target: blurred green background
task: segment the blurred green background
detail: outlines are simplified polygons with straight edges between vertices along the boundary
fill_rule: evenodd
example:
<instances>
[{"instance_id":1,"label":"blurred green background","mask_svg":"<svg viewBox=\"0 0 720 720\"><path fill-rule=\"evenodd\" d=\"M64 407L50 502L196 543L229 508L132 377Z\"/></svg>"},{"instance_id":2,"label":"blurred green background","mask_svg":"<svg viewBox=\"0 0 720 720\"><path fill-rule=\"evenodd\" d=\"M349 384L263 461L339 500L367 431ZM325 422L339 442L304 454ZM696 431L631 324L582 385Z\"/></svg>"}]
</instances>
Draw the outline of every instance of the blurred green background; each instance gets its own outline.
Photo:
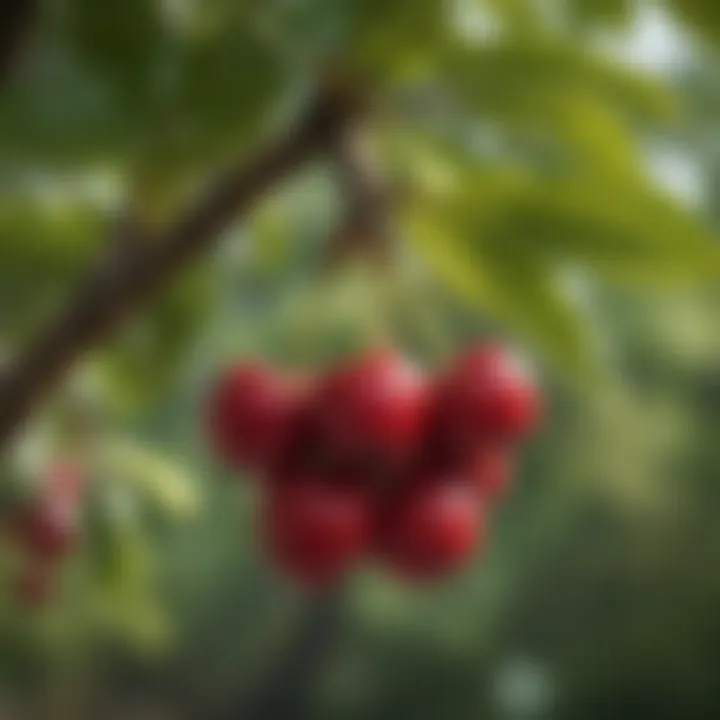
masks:
<instances>
[{"instance_id":1,"label":"blurred green background","mask_svg":"<svg viewBox=\"0 0 720 720\"><path fill-rule=\"evenodd\" d=\"M328 273L325 259L343 204L332 159L318 156L231 227L219 248L144 309L115 339L80 362L3 461L3 495L37 482L54 459L74 457L92 472L81 550L62 567L62 592L49 608L31 612L14 603L5 559L0 570L0 716L12 718L299 718L353 720L708 718L720 716L720 526L717 521L720 385L718 200L720 196L720 8L702 0L457 0L54 0L45 3L17 73L0 91L0 350L11 357L60 305L101 252L116 219L130 206L147 225L160 228L220 169L234 164L296 118L318 78L331 67L369 90L374 103L364 131L392 193L392 263L380 269L359 261ZM201 401L218 365L238 357L263 357L284 367L313 370L381 335L431 370L478 337L501 335L523 347L541 369L550 407L547 425L524 454L515 492L494 518L491 550L460 576L434 589L407 588L369 567L331 597L316 599L279 578L255 547L255 489L222 470L207 451L201 431Z\"/></svg>"}]
</instances>

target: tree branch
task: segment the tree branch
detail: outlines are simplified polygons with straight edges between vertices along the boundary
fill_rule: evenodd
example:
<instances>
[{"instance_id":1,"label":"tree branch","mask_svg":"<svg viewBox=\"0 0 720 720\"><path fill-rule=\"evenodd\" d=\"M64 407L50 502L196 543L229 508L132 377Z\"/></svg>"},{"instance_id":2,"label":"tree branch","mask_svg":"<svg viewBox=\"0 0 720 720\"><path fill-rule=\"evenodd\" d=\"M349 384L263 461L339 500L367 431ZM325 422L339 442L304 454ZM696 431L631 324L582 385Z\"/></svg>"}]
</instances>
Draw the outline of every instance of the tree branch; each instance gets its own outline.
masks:
<instances>
[{"instance_id":1,"label":"tree branch","mask_svg":"<svg viewBox=\"0 0 720 720\"><path fill-rule=\"evenodd\" d=\"M362 254L378 262L385 261L389 243L388 220L388 193L367 146L363 145L363 138L356 126L349 123L338 136L332 148L339 180L345 199L344 217L329 246L328 263L329 268L338 266L351 257Z\"/></svg>"},{"instance_id":2,"label":"tree branch","mask_svg":"<svg viewBox=\"0 0 720 720\"><path fill-rule=\"evenodd\" d=\"M300 720L307 715L312 696L317 687L317 683L342 626L345 613L344 590L342 586L337 586L310 600L287 647L283 649L281 656L250 695L238 698L228 710L219 716L217 720Z\"/></svg>"},{"instance_id":3,"label":"tree branch","mask_svg":"<svg viewBox=\"0 0 720 720\"><path fill-rule=\"evenodd\" d=\"M0 453L18 428L23 425L44 394L54 389L74 362L94 345L105 340L121 322L183 270L217 243L222 232L238 214L246 213L265 191L319 151L328 148L354 111L354 99L345 91L334 86L321 89L316 99L300 121L282 137L261 151L241 167L231 170L211 187L195 206L170 225L169 230L150 242L136 243L137 225L128 222L116 230L113 252L109 253L101 264L92 270L69 303L7 368L0 379ZM124 243L134 251L117 253Z\"/></svg>"}]
</instances>

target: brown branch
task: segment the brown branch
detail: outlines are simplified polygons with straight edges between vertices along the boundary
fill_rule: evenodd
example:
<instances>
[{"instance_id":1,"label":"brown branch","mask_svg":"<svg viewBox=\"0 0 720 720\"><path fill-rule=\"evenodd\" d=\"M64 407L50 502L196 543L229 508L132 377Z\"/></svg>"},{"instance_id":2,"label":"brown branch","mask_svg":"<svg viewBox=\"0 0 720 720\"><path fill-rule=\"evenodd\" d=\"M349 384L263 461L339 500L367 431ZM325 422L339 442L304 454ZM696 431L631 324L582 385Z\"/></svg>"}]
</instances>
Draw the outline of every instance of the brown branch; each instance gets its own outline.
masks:
<instances>
[{"instance_id":1,"label":"brown branch","mask_svg":"<svg viewBox=\"0 0 720 720\"><path fill-rule=\"evenodd\" d=\"M54 389L75 361L93 346L104 341L120 323L184 269L214 246L222 233L238 214L246 213L257 199L275 183L331 143L354 110L354 101L346 91L326 87L298 123L282 137L259 153L240 168L231 170L212 187L194 207L172 224L167 232L149 242L137 243L135 223L124 224L125 238L115 236L111 252L99 266L93 269L67 306L5 370L0 381L0 452L4 448L16 430L23 425L44 395ZM124 242L135 251L118 253Z\"/></svg>"},{"instance_id":2,"label":"brown branch","mask_svg":"<svg viewBox=\"0 0 720 720\"><path fill-rule=\"evenodd\" d=\"M39 0L3 0L0 4L0 86L8 80L20 58L37 19L39 8Z\"/></svg>"},{"instance_id":3,"label":"brown branch","mask_svg":"<svg viewBox=\"0 0 720 720\"><path fill-rule=\"evenodd\" d=\"M253 690L250 696L240 696L223 712L218 715L218 720L300 720L308 716L313 695L343 627L346 611L344 586L340 585L324 591L319 596L310 599L293 634L277 660ZM208 717L205 710L201 717Z\"/></svg>"},{"instance_id":4,"label":"brown branch","mask_svg":"<svg viewBox=\"0 0 720 720\"><path fill-rule=\"evenodd\" d=\"M383 262L386 258L389 244L388 217L388 193L359 131L358 127L348 124L338 136L332 150L339 181L345 200L344 214L338 230L331 239L328 251L328 267L333 268L358 255L363 255L374 261Z\"/></svg>"}]
</instances>

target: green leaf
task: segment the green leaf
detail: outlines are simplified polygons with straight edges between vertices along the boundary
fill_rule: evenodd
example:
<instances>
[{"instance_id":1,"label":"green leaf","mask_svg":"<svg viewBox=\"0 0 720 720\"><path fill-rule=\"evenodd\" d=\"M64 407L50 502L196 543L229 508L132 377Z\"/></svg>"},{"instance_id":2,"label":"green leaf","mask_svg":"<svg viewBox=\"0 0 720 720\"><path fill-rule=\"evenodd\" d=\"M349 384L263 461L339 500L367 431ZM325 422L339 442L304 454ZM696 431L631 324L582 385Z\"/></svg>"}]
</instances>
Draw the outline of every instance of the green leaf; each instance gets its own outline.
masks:
<instances>
[{"instance_id":1,"label":"green leaf","mask_svg":"<svg viewBox=\"0 0 720 720\"><path fill-rule=\"evenodd\" d=\"M194 484L186 471L179 462L135 442L116 440L112 445L105 460L118 478L132 486L159 509L170 516L182 519L192 515L198 510L200 499Z\"/></svg>"},{"instance_id":2,"label":"green leaf","mask_svg":"<svg viewBox=\"0 0 720 720\"><path fill-rule=\"evenodd\" d=\"M665 4L676 19L700 37L715 43L720 42L720 7L717 3L704 0L667 0Z\"/></svg>"},{"instance_id":3,"label":"green leaf","mask_svg":"<svg viewBox=\"0 0 720 720\"><path fill-rule=\"evenodd\" d=\"M491 279L490 287L500 319L505 319L546 351L550 359L574 372L584 375L594 374L597 370L598 356L597 349L593 347L594 340L581 308L574 304L571 298L562 292L561 285L552 270L527 258L520 258L510 252L486 252L482 254L488 275Z\"/></svg>"},{"instance_id":4,"label":"green leaf","mask_svg":"<svg viewBox=\"0 0 720 720\"><path fill-rule=\"evenodd\" d=\"M559 144L564 145L567 150L568 162L615 179L636 180L640 178L643 159L637 145L637 138L617 112L593 98L579 93L568 97L549 112L545 118L544 125L551 126Z\"/></svg>"},{"instance_id":5,"label":"green leaf","mask_svg":"<svg viewBox=\"0 0 720 720\"><path fill-rule=\"evenodd\" d=\"M517 170L472 168L462 157L457 164L449 163L441 174L448 179L439 185L424 180L422 166L413 165L414 179L425 183L420 187L416 210L423 222L439 224L445 230L472 240L480 246L495 250L502 248L510 250L519 258L529 258L556 271L571 265L580 265L591 273L625 283L671 285L697 284L716 278L720 269L720 248L712 232L687 210L657 189L639 172L589 172L544 174Z\"/></svg>"},{"instance_id":6,"label":"green leaf","mask_svg":"<svg viewBox=\"0 0 720 720\"><path fill-rule=\"evenodd\" d=\"M530 118L559 99L579 93L610 104L645 120L656 122L666 122L675 118L679 108L677 101L666 87L627 68L622 68L571 43L539 38L534 40L505 38L492 41L449 45L440 59L441 81L456 91L461 101L478 116L489 115L527 114Z\"/></svg>"},{"instance_id":7,"label":"green leaf","mask_svg":"<svg viewBox=\"0 0 720 720\"><path fill-rule=\"evenodd\" d=\"M475 0L475 5L482 11L490 11L501 23L504 32L515 36L532 33L536 33L542 29L542 15L539 5L531 0Z\"/></svg>"},{"instance_id":8,"label":"green leaf","mask_svg":"<svg viewBox=\"0 0 720 720\"><path fill-rule=\"evenodd\" d=\"M153 549L138 524L130 489L122 484L116 476L99 477L100 482L94 484L88 501L89 513L88 529L90 534L88 546L89 557L95 589L91 611L94 619L102 629L116 633L124 640L148 650L158 650L164 647L171 634L167 619L158 606L154 594L156 572L153 561Z\"/></svg>"},{"instance_id":9,"label":"green leaf","mask_svg":"<svg viewBox=\"0 0 720 720\"><path fill-rule=\"evenodd\" d=\"M646 162L637 136L621 113L584 92L559 96L536 114L512 114L502 119L496 118L481 123L463 119L447 128L429 122L409 133L405 130L399 142L406 144L405 155L399 163L401 171L408 166L424 162L446 167L446 174L473 173L483 166L491 165L502 171L512 171L514 167L525 167L538 173L579 172L605 177L608 182L644 183ZM417 182L408 171L410 183Z\"/></svg>"},{"instance_id":10,"label":"green leaf","mask_svg":"<svg viewBox=\"0 0 720 720\"><path fill-rule=\"evenodd\" d=\"M542 345L549 356L571 368L589 368L593 354L587 333L582 330L582 313L564 293L557 281L567 270L580 267L586 276L633 284L695 285L720 275L720 249L712 234L686 210L651 186L639 173L605 173L574 173L549 175L529 172L474 168L462 158L439 173L446 181L436 183L437 172L430 172L431 180L407 209L406 231L439 275L462 297ZM422 176L416 165L410 172Z\"/></svg>"},{"instance_id":11,"label":"green leaf","mask_svg":"<svg viewBox=\"0 0 720 720\"><path fill-rule=\"evenodd\" d=\"M563 368L579 375L585 375L595 371L595 361L589 349L589 341L581 319L568 301L563 297L544 268L534 266L502 254L483 253L479 243L453 232L452 228L435 226L424 217L406 218L406 234L435 271L457 295L493 318L507 324L540 347L550 359Z\"/></svg>"},{"instance_id":12,"label":"green leaf","mask_svg":"<svg viewBox=\"0 0 720 720\"><path fill-rule=\"evenodd\" d=\"M435 54L450 38L448 5L440 0L355 0L351 4L351 18L345 51L341 56L341 63L360 73L361 77L373 78L376 83L387 83L412 75L432 62Z\"/></svg>"},{"instance_id":13,"label":"green leaf","mask_svg":"<svg viewBox=\"0 0 720 720\"><path fill-rule=\"evenodd\" d=\"M143 313L126 326L120 337L104 349L101 358L110 382L122 388L121 404L130 409L163 396L176 383L178 375L186 365L192 345L202 327L217 290L207 266L200 266L193 273L177 282L146 308Z\"/></svg>"},{"instance_id":14,"label":"green leaf","mask_svg":"<svg viewBox=\"0 0 720 720\"><path fill-rule=\"evenodd\" d=\"M558 263L579 262L589 270L610 278L636 283L658 282L663 286L702 282L716 277L720 271L720 251L711 233L671 200L648 188L616 185L608 188L600 182L562 181L537 184L507 200L504 208L499 206L486 240L499 246L514 247L517 253Z\"/></svg>"},{"instance_id":15,"label":"green leaf","mask_svg":"<svg viewBox=\"0 0 720 720\"><path fill-rule=\"evenodd\" d=\"M107 473L97 474L98 482L92 483L87 503L87 523L89 538L88 546L94 571L104 591L112 594L125 592L127 586L133 586L143 582L143 557L134 550L136 545L132 537L140 532L138 510L134 497L128 487L120 483L116 477Z\"/></svg>"},{"instance_id":16,"label":"green leaf","mask_svg":"<svg viewBox=\"0 0 720 720\"><path fill-rule=\"evenodd\" d=\"M115 162L126 153L137 140L144 126L133 109L127 108L120 112L109 88L92 76L84 65L54 35L48 37L27 78L6 94L0 107L0 150L8 168L21 163L36 162L77 171L79 164L99 160Z\"/></svg>"},{"instance_id":17,"label":"green leaf","mask_svg":"<svg viewBox=\"0 0 720 720\"><path fill-rule=\"evenodd\" d=\"M231 24L211 33L188 37L178 64L178 77L151 139L148 163L158 164L171 174L185 167L206 167L215 162L226 161L226 152L236 153L248 146L255 133L260 131L269 111L280 98L287 69L279 52L262 39L248 25L240 26Z\"/></svg>"},{"instance_id":18,"label":"green leaf","mask_svg":"<svg viewBox=\"0 0 720 720\"><path fill-rule=\"evenodd\" d=\"M104 224L100 213L88 203L62 194L32 197L22 193L7 193L0 203L0 304L13 310L3 315L2 332L6 343L10 337L25 338L29 329L45 319L50 312L69 294L84 272L92 257L92 252L104 235Z\"/></svg>"},{"instance_id":19,"label":"green leaf","mask_svg":"<svg viewBox=\"0 0 720 720\"><path fill-rule=\"evenodd\" d=\"M631 0L569 0L569 13L573 19L583 25L597 25L626 26L631 23L637 9L636 4Z\"/></svg>"},{"instance_id":20,"label":"green leaf","mask_svg":"<svg viewBox=\"0 0 720 720\"><path fill-rule=\"evenodd\" d=\"M152 74L158 68L158 54L163 46L163 27L159 3L142 0L104 0L101 4L91 0L72 0L63 18L67 34L71 41L73 50L95 72L112 84L112 89L134 100L148 95L155 79Z\"/></svg>"},{"instance_id":21,"label":"green leaf","mask_svg":"<svg viewBox=\"0 0 720 720\"><path fill-rule=\"evenodd\" d=\"M288 202L267 202L253 214L249 221L254 245L253 249L256 268L264 275L280 274L290 259L290 246L292 239L294 218L288 210Z\"/></svg>"}]
</instances>

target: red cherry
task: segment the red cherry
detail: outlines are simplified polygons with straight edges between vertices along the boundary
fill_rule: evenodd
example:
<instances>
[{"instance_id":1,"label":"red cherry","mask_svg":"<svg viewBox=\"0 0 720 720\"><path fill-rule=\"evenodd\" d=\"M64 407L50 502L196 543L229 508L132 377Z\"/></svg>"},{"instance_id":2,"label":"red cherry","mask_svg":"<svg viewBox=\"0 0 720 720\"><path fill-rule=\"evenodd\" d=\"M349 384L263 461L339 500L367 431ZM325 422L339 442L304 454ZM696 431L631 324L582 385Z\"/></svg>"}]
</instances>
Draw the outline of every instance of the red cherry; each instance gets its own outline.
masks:
<instances>
[{"instance_id":1,"label":"red cherry","mask_svg":"<svg viewBox=\"0 0 720 720\"><path fill-rule=\"evenodd\" d=\"M426 401L425 383L415 368L400 357L390 352L375 352L366 355L357 361L331 372L319 389L317 396L318 419L327 445L338 455L380 468L395 468L407 461L415 449L423 429Z\"/></svg>"},{"instance_id":2,"label":"red cherry","mask_svg":"<svg viewBox=\"0 0 720 720\"><path fill-rule=\"evenodd\" d=\"M369 543L371 528L371 509L369 499L361 490L336 481L327 481L306 477L276 484L271 489L262 523L264 538L276 562L293 577L306 584L323 585L336 579L362 556Z\"/></svg>"},{"instance_id":3,"label":"red cherry","mask_svg":"<svg viewBox=\"0 0 720 720\"><path fill-rule=\"evenodd\" d=\"M457 478L435 478L430 480L418 480L413 487L397 498L382 519L378 532L378 541L380 553L390 567L402 576L411 579L431 579L446 575L459 568L469 558L477 544L484 540L484 521L477 497L470 483Z\"/></svg>"},{"instance_id":4,"label":"red cherry","mask_svg":"<svg viewBox=\"0 0 720 720\"><path fill-rule=\"evenodd\" d=\"M438 390L435 425L450 438L451 443L463 448L463 452L471 452L479 440L490 438L513 440L530 432L539 420L541 413L541 400L539 392L529 375L511 353L499 346L486 345L470 349L458 362Z\"/></svg>"},{"instance_id":5,"label":"red cherry","mask_svg":"<svg viewBox=\"0 0 720 720\"><path fill-rule=\"evenodd\" d=\"M54 567L41 563L34 563L24 568L20 575L16 578L14 588L15 596L18 602L27 607L39 607L46 604L53 599L56 589L56 573Z\"/></svg>"},{"instance_id":6,"label":"red cherry","mask_svg":"<svg viewBox=\"0 0 720 720\"><path fill-rule=\"evenodd\" d=\"M73 550L77 542L79 532L77 507L75 503L59 497L48 497L40 500L21 513L15 522L15 536L36 558L51 560L67 555Z\"/></svg>"},{"instance_id":7,"label":"red cherry","mask_svg":"<svg viewBox=\"0 0 720 720\"><path fill-rule=\"evenodd\" d=\"M47 483L50 492L68 500L77 500L81 493L84 482L84 478L82 470L72 461L57 461L51 467L48 474Z\"/></svg>"},{"instance_id":8,"label":"red cherry","mask_svg":"<svg viewBox=\"0 0 720 720\"><path fill-rule=\"evenodd\" d=\"M219 379L209 403L209 424L211 436L220 454L228 461L246 468L259 469L266 467L277 452L282 441L295 399L295 390L267 368L257 363L239 363L225 372Z\"/></svg>"}]
</instances>

